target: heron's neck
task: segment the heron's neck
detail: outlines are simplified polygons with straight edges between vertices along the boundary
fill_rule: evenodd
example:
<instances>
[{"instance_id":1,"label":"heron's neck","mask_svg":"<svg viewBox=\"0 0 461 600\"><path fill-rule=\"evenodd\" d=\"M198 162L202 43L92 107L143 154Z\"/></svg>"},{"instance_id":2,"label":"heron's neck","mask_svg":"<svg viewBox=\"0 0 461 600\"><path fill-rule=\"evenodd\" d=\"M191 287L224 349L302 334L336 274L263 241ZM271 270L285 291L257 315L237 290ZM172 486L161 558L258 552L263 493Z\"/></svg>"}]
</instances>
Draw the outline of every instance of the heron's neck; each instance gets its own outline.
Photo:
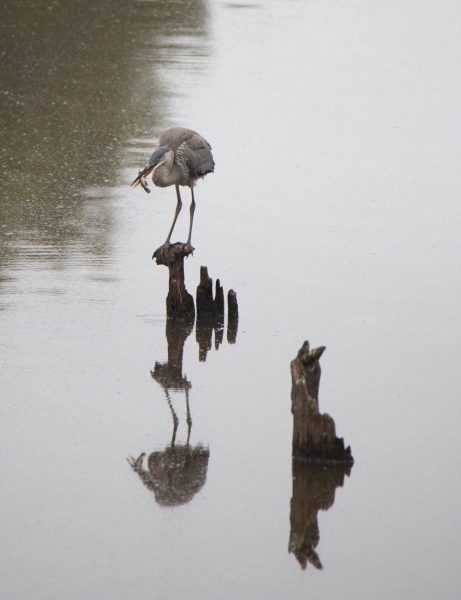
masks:
<instances>
[{"instance_id":1,"label":"heron's neck","mask_svg":"<svg viewBox=\"0 0 461 600\"><path fill-rule=\"evenodd\" d=\"M154 184L160 187L165 187L171 185L175 183L175 179L173 171L174 154L171 150L165 154L164 158L161 163L155 168L153 172L152 177Z\"/></svg>"}]
</instances>

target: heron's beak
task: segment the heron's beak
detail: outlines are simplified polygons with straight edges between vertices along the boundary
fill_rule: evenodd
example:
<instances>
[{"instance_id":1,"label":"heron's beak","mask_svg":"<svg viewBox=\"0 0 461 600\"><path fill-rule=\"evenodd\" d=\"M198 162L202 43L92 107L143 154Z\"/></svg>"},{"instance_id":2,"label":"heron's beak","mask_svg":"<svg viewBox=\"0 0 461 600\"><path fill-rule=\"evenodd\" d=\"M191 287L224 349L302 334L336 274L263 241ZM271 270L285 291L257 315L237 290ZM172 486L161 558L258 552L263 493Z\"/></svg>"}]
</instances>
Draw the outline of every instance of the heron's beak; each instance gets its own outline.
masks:
<instances>
[{"instance_id":1,"label":"heron's beak","mask_svg":"<svg viewBox=\"0 0 461 600\"><path fill-rule=\"evenodd\" d=\"M148 162L144 168L139 171L138 175L130 186L135 187L140 184L147 193L151 192L147 185L146 178L162 160L168 150L168 147L160 147L155 150L150 157Z\"/></svg>"},{"instance_id":2,"label":"heron's beak","mask_svg":"<svg viewBox=\"0 0 461 600\"><path fill-rule=\"evenodd\" d=\"M146 193L150 193L151 191L149 188L145 177L149 175L153 168L153 166L149 166L139 171L138 175L133 182L132 181L131 187L136 187L137 185L141 185L143 189L144 189Z\"/></svg>"}]
</instances>

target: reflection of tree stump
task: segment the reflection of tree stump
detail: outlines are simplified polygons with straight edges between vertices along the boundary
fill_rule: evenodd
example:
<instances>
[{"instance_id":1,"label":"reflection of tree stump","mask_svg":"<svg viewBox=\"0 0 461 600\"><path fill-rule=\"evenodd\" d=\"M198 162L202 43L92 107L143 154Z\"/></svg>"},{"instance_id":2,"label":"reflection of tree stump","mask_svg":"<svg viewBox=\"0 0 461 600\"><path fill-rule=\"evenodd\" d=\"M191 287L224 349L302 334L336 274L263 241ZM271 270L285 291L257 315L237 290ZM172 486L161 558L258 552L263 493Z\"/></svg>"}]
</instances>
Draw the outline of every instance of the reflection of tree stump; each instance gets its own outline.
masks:
<instances>
[{"instance_id":1,"label":"reflection of tree stump","mask_svg":"<svg viewBox=\"0 0 461 600\"><path fill-rule=\"evenodd\" d=\"M320 347L310 351L308 342L306 341L291 364L292 384L292 411L294 419L293 430L293 456L302 458L308 461L335 464L353 464L350 447L344 448L344 439L336 437L335 424L332 418L327 414L319 414L318 394L321 372L319 360L326 347Z\"/></svg>"},{"instance_id":2,"label":"reflection of tree stump","mask_svg":"<svg viewBox=\"0 0 461 600\"><path fill-rule=\"evenodd\" d=\"M290 509L290 535L288 551L295 555L302 568L305 569L308 562L318 569L322 569L322 565L316 550L320 537L317 517L319 510L327 510L334 505L335 497L335 491L338 486L343 486L345 474L349 475L351 466L337 466L330 468L325 468L321 465L311 464L293 460L293 492Z\"/></svg>"},{"instance_id":3,"label":"reflection of tree stump","mask_svg":"<svg viewBox=\"0 0 461 600\"><path fill-rule=\"evenodd\" d=\"M191 384L183 374L183 354L185 341L192 331L193 326L184 324L177 323L172 320L167 320L165 330L168 348L168 358L167 363L161 363L156 361L154 369L151 373L152 377L166 390L170 389L175 390L183 390L191 388Z\"/></svg>"},{"instance_id":4,"label":"reflection of tree stump","mask_svg":"<svg viewBox=\"0 0 461 600\"><path fill-rule=\"evenodd\" d=\"M185 286L184 271L184 258L191 254L192 250L191 246L179 242L174 244L165 244L156 250L153 256L156 260L157 264L167 266L169 271L169 290L166 302L167 312L167 318L175 320L182 320L193 323L195 316L195 310L193 298L187 291Z\"/></svg>"}]
</instances>

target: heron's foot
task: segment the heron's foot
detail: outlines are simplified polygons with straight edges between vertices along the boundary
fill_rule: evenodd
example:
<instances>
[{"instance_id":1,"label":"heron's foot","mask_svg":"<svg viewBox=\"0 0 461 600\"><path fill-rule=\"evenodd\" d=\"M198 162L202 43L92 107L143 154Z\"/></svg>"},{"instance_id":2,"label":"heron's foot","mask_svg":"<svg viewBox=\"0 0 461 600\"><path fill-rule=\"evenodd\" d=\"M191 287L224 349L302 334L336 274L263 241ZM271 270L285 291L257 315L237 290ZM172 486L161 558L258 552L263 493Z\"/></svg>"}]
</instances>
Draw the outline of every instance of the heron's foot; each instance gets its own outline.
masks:
<instances>
[{"instance_id":1,"label":"heron's foot","mask_svg":"<svg viewBox=\"0 0 461 600\"><path fill-rule=\"evenodd\" d=\"M161 246L155 250L152 256L153 261L155 259L158 265L159 264L167 264L167 261L168 251L171 245L169 241L167 241Z\"/></svg>"},{"instance_id":2,"label":"heron's foot","mask_svg":"<svg viewBox=\"0 0 461 600\"><path fill-rule=\"evenodd\" d=\"M179 256L186 257L193 253L194 248L188 241L187 243L177 242L172 244L168 241L154 251L152 258L158 264L168 265L178 259Z\"/></svg>"},{"instance_id":3,"label":"heron's foot","mask_svg":"<svg viewBox=\"0 0 461 600\"><path fill-rule=\"evenodd\" d=\"M139 473L142 470L143 466L143 460L145 456L145 454L143 451L138 458L135 458L131 456L127 458L127 461L130 465L134 471Z\"/></svg>"},{"instance_id":4,"label":"heron's foot","mask_svg":"<svg viewBox=\"0 0 461 600\"><path fill-rule=\"evenodd\" d=\"M185 256L187 257L188 255L193 254L193 252L195 249L191 244L190 242L186 242L183 247L183 251Z\"/></svg>"}]
</instances>

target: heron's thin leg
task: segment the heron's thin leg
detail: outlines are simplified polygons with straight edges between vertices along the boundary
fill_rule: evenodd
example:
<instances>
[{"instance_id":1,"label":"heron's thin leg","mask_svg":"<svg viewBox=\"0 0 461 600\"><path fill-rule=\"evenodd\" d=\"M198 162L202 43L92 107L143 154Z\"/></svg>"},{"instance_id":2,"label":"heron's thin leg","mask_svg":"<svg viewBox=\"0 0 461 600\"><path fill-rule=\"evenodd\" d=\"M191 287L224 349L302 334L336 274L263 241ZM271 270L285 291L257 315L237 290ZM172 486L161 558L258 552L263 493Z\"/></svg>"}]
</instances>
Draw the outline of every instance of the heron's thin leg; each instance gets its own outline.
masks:
<instances>
[{"instance_id":1,"label":"heron's thin leg","mask_svg":"<svg viewBox=\"0 0 461 600\"><path fill-rule=\"evenodd\" d=\"M182 203L180 194L179 187L180 186L176 185L177 203L174 218L169 232L165 243L169 243L173 230L182 207Z\"/></svg>"},{"instance_id":2,"label":"heron's thin leg","mask_svg":"<svg viewBox=\"0 0 461 600\"><path fill-rule=\"evenodd\" d=\"M195 202L193 188L191 185L191 196L192 198L190 208L190 220L189 233L187 241L187 245L191 245L191 236L192 232L193 220L195 209Z\"/></svg>"}]
</instances>

